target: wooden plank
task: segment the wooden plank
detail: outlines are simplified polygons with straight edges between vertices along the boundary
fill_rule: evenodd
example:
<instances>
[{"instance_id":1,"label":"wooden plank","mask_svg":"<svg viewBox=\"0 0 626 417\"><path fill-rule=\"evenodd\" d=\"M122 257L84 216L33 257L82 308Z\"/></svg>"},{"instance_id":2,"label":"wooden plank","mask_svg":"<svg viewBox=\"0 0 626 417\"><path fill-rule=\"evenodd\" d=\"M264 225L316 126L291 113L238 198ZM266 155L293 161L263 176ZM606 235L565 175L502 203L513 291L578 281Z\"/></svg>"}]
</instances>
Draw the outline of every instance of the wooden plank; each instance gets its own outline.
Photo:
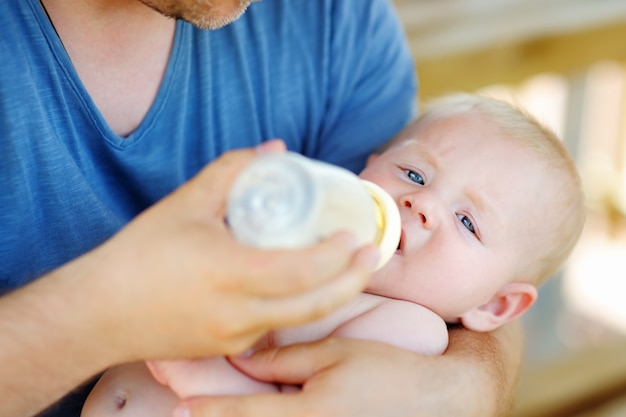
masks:
<instances>
[{"instance_id":1,"label":"wooden plank","mask_svg":"<svg viewBox=\"0 0 626 417\"><path fill-rule=\"evenodd\" d=\"M426 99L455 90L473 91L484 86L498 83L515 84L539 73L550 72L565 74L584 69L596 61L608 59L622 61L626 60L626 21L608 26L598 27L579 32L556 35L543 38L496 46L491 48L455 55L432 59L418 59L416 64L421 86L420 97ZM414 55L418 57L418 51L414 51Z\"/></svg>"},{"instance_id":2,"label":"wooden plank","mask_svg":"<svg viewBox=\"0 0 626 417\"><path fill-rule=\"evenodd\" d=\"M626 416L626 392L621 396L611 400L599 406L592 409L593 410L586 411L576 415L576 417L621 417Z\"/></svg>"},{"instance_id":3,"label":"wooden plank","mask_svg":"<svg viewBox=\"0 0 626 417\"><path fill-rule=\"evenodd\" d=\"M588 410L619 396L626 393L626 340L620 340L597 348L575 354L568 358L524 372L521 379L516 403L511 417L561 417L570 416L577 412Z\"/></svg>"},{"instance_id":4,"label":"wooden plank","mask_svg":"<svg viewBox=\"0 0 626 417\"><path fill-rule=\"evenodd\" d=\"M454 0L421 1L417 0L403 1L395 0L398 13L410 39L417 57L430 59L489 48L497 44L510 43L584 30L589 28L615 24L626 19L626 2L618 0Z\"/></svg>"}]
</instances>

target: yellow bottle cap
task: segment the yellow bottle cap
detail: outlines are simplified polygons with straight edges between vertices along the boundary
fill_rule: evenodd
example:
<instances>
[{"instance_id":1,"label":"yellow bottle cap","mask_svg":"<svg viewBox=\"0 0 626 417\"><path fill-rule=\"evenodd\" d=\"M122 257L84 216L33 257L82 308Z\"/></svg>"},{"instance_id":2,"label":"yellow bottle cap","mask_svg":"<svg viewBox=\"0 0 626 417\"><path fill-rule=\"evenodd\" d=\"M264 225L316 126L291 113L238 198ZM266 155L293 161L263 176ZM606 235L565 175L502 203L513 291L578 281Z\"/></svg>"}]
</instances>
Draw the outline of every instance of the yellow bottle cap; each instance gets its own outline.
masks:
<instances>
[{"instance_id":1,"label":"yellow bottle cap","mask_svg":"<svg viewBox=\"0 0 626 417\"><path fill-rule=\"evenodd\" d=\"M380 250L380 259L378 264L376 270L381 268L389 261L396 251L401 237L401 221L398 208L392 197L384 190L379 186L367 180L361 180L369 191L375 203L377 214L377 228L378 232L375 241Z\"/></svg>"}]
</instances>

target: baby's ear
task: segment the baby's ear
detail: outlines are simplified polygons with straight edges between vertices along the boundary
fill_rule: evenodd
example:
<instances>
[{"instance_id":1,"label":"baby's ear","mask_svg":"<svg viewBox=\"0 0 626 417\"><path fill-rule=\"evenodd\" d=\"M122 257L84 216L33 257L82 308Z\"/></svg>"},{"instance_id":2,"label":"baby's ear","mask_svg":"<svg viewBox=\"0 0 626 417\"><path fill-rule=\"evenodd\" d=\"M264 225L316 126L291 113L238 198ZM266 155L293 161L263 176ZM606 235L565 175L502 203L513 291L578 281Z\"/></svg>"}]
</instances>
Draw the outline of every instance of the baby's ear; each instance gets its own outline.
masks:
<instances>
[{"instance_id":1,"label":"baby's ear","mask_svg":"<svg viewBox=\"0 0 626 417\"><path fill-rule=\"evenodd\" d=\"M500 289L488 302L463 314L460 318L461 322L467 329L480 332L489 332L508 322L513 320L525 313L534 303L537 297L537 290L535 286L528 283L516 282L507 284Z\"/></svg>"}]
</instances>

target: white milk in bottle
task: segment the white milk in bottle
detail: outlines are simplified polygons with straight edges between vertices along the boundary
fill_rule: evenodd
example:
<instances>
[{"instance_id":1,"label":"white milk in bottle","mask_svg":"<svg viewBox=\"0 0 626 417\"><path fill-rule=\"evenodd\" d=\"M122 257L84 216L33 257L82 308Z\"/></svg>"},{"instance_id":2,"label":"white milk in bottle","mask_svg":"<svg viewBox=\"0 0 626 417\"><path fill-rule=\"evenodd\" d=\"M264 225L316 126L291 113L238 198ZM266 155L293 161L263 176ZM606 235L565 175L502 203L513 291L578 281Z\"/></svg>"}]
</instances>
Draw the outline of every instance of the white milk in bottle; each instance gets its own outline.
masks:
<instances>
[{"instance_id":1,"label":"white milk in bottle","mask_svg":"<svg viewBox=\"0 0 626 417\"><path fill-rule=\"evenodd\" d=\"M295 248L313 244L339 230L350 230L355 234L359 245L374 243L379 246L381 254L378 268L384 265L396 251L401 232L400 216L396 204L388 194L375 184L360 178L348 170L322 162L313 160L292 152L261 154L247 166L235 180L230 191L227 210L227 222L235 237L244 244L262 248Z\"/></svg>"}]
</instances>

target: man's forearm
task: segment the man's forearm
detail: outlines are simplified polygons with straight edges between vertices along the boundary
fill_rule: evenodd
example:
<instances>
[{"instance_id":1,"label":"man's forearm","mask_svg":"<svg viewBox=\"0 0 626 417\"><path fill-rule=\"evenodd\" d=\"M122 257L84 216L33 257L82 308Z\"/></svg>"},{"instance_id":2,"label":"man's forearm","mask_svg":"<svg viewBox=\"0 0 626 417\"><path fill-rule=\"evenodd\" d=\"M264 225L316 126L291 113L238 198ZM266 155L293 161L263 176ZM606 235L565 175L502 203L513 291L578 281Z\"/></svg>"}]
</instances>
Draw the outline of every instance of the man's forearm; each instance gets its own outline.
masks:
<instances>
[{"instance_id":1,"label":"man's forearm","mask_svg":"<svg viewBox=\"0 0 626 417\"><path fill-rule=\"evenodd\" d=\"M85 276L69 276L79 272L79 268L65 267L21 289L0 298L0 399L0 416L24 416L33 415L51 404L91 376L108 365L107 361L113 359L107 355L106 341L98 336L93 315L100 308L94 305L94 294L85 287Z\"/></svg>"}]
</instances>

